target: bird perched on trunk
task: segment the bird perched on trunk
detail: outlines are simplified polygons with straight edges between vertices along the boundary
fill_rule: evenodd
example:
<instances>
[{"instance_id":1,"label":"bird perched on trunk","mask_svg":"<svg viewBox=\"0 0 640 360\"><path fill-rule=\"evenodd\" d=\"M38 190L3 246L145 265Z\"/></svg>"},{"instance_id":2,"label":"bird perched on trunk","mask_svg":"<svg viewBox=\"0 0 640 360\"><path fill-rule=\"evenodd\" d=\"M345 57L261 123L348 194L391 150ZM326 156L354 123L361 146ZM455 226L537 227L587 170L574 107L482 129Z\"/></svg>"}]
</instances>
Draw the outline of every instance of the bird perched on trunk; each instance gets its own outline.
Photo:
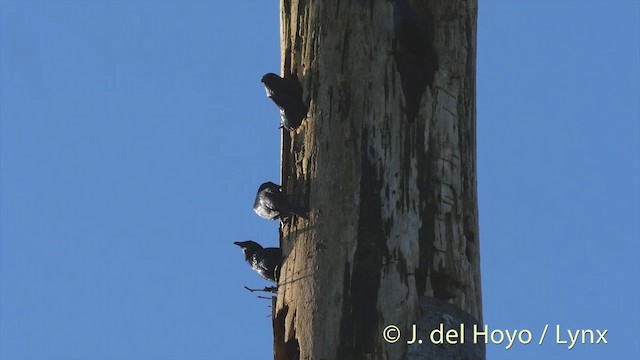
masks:
<instances>
[{"instance_id":1,"label":"bird perched on trunk","mask_svg":"<svg viewBox=\"0 0 640 360\"><path fill-rule=\"evenodd\" d=\"M281 186L271 182L264 182L259 188L257 192L253 208L257 215L265 219L272 220L279 218L287 217L293 215L297 215L307 219L308 209L289 203L286 195L281 192Z\"/></svg>"},{"instance_id":2,"label":"bird perched on trunk","mask_svg":"<svg viewBox=\"0 0 640 360\"><path fill-rule=\"evenodd\" d=\"M301 85L296 79L288 78L283 78L273 73L268 73L261 78L261 82L263 83L269 98L279 107L281 116L281 126L290 131L295 129L300 126L303 120L306 116L308 110L302 99L303 90Z\"/></svg>"},{"instance_id":3,"label":"bird perched on trunk","mask_svg":"<svg viewBox=\"0 0 640 360\"><path fill-rule=\"evenodd\" d=\"M245 259L253 269L263 278L278 283L280 267L282 262L282 253L280 248L264 248L258 243L248 240L250 241L234 242L234 244L240 247L245 255Z\"/></svg>"}]
</instances>

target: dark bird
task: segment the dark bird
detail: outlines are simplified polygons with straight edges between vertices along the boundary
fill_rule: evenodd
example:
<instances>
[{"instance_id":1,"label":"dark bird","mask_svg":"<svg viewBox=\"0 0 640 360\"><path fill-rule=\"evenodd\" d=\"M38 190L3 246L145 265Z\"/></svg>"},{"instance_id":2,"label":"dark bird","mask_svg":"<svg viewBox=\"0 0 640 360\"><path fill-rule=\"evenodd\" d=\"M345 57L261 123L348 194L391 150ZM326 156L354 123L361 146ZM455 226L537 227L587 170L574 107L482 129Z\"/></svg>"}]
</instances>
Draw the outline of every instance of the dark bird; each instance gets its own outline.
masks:
<instances>
[{"instance_id":1,"label":"dark bird","mask_svg":"<svg viewBox=\"0 0 640 360\"><path fill-rule=\"evenodd\" d=\"M287 78L283 78L273 73L268 73L261 78L261 81L264 85L268 97L280 108L281 122L281 126L290 131L295 129L300 126L303 120L306 116L308 110L302 99L303 90L297 79Z\"/></svg>"},{"instance_id":2,"label":"dark bird","mask_svg":"<svg viewBox=\"0 0 640 360\"><path fill-rule=\"evenodd\" d=\"M245 259L253 269L263 278L274 282L278 282L280 269L282 262L282 253L280 248L264 248L258 243L248 240L250 241L234 242L234 244L240 247L245 255Z\"/></svg>"},{"instance_id":3,"label":"dark bird","mask_svg":"<svg viewBox=\"0 0 640 360\"><path fill-rule=\"evenodd\" d=\"M289 203L286 195L281 192L281 186L271 182L264 182L258 189L253 207L256 214L265 219L272 220L295 215L307 218L308 209Z\"/></svg>"}]
</instances>

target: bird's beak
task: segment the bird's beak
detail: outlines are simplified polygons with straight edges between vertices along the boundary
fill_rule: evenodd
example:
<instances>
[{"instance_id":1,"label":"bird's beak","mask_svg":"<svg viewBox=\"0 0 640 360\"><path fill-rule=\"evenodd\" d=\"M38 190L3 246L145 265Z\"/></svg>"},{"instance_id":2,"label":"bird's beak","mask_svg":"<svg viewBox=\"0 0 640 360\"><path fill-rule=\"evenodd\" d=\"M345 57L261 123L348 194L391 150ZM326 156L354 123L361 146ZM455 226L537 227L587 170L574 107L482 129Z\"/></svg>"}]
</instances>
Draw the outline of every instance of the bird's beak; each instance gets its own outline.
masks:
<instances>
[{"instance_id":1,"label":"bird's beak","mask_svg":"<svg viewBox=\"0 0 640 360\"><path fill-rule=\"evenodd\" d=\"M241 243L236 241L237 242L234 242L235 245L240 246L241 246Z\"/></svg>"}]
</instances>

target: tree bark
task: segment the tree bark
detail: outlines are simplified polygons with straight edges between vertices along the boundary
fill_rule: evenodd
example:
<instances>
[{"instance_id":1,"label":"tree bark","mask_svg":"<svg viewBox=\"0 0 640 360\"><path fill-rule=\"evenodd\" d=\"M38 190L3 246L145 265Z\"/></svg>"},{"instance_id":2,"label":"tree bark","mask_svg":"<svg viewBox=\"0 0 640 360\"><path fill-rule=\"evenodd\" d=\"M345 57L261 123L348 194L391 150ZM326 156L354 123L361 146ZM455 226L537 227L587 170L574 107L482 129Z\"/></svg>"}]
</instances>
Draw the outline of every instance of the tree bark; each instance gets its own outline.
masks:
<instances>
[{"instance_id":1,"label":"tree bark","mask_svg":"<svg viewBox=\"0 0 640 360\"><path fill-rule=\"evenodd\" d=\"M476 178L475 77L477 0L387 1L281 0L281 38L283 74L299 78L310 113L300 128L282 134L281 171L283 187L293 200L312 209L309 220L297 217L282 223L279 240L285 256L274 314L274 354L276 359L484 359L484 344L473 345L468 336L466 345L435 346L426 336L422 344L408 344L413 323L422 337L443 322L446 328L482 323ZM392 344L384 340L382 332L391 323L400 329L400 340Z\"/></svg>"}]
</instances>

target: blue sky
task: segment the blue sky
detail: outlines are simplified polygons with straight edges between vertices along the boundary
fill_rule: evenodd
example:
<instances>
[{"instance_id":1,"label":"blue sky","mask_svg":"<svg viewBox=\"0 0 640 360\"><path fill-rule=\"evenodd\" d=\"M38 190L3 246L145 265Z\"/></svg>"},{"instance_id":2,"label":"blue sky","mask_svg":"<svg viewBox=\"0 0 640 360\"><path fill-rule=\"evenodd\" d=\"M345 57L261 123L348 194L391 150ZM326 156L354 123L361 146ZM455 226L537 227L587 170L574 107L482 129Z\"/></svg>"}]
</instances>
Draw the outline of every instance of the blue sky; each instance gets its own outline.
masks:
<instances>
[{"instance_id":1,"label":"blue sky","mask_svg":"<svg viewBox=\"0 0 640 360\"><path fill-rule=\"evenodd\" d=\"M265 72L279 72L279 11L277 1L249 1L243 4L226 1L0 1L0 360L96 359L272 359L270 303L246 292L242 285L257 287L266 285L245 263L233 241L252 239L269 246L277 245L277 223L257 218L250 207L259 183L279 179L278 111L265 96L259 80ZM638 335L640 292L638 283L640 244L640 1L509 1L481 1L478 34L478 152L482 274L485 323L492 329L530 329L534 342L506 350L504 344L487 346L488 359L632 359L640 356ZM567 329L608 329L606 345L577 345L572 351L548 338L542 346L534 344L546 324Z\"/></svg>"}]
</instances>

